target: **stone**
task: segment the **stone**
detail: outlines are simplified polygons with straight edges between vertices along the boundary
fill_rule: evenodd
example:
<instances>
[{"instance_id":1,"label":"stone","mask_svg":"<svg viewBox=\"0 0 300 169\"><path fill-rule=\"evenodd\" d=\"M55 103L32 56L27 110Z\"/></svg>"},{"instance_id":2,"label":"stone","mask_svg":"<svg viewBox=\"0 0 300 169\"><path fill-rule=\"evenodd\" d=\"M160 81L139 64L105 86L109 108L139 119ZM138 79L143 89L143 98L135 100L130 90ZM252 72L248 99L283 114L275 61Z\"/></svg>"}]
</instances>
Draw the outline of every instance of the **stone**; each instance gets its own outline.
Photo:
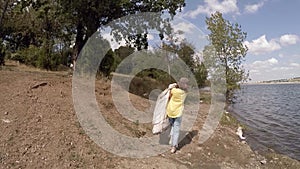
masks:
<instances>
[{"instance_id":1,"label":"stone","mask_svg":"<svg viewBox=\"0 0 300 169\"><path fill-rule=\"evenodd\" d=\"M261 160L260 163L262 164L266 164L267 162L267 160L265 159L263 160Z\"/></svg>"}]
</instances>

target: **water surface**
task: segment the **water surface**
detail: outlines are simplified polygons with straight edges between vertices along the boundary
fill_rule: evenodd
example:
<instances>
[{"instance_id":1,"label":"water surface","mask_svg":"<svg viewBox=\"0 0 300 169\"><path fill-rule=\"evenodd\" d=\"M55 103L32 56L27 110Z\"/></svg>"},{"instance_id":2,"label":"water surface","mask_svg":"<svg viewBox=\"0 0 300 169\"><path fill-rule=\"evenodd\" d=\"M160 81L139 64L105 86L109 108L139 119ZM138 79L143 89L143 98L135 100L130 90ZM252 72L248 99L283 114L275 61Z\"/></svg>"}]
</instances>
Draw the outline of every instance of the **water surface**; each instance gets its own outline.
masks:
<instances>
[{"instance_id":1,"label":"water surface","mask_svg":"<svg viewBox=\"0 0 300 169\"><path fill-rule=\"evenodd\" d=\"M238 119L247 126L247 130L245 133L250 144L254 149L259 151L268 148L270 148L278 152L289 156L300 161L300 84L265 84L263 85L242 85L241 90L236 93L237 98L235 102L231 107Z\"/></svg>"}]
</instances>

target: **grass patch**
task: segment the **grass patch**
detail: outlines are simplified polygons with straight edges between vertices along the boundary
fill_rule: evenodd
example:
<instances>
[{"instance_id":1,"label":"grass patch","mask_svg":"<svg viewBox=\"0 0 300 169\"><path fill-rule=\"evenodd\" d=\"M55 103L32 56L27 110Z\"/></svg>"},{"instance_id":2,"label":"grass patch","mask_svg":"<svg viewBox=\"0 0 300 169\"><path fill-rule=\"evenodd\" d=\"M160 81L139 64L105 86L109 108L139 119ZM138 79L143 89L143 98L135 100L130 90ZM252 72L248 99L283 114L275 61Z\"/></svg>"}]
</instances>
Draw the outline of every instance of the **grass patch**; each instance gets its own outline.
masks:
<instances>
[{"instance_id":1,"label":"grass patch","mask_svg":"<svg viewBox=\"0 0 300 169\"><path fill-rule=\"evenodd\" d=\"M244 129L246 129L246 126L240 123L237 119L237 118L232 115L233 114L227 113L223 113L222 117L220 121L220 124L224 126L227 126L236 128L240 126Z\"/></svg>"},{"instance_id":2,"label":"grass patch","mask_svg":"<svg viewBox=\"0 0 300 169\"><path fill-rule=\"evenodd\" d=\"M137 126L139 126L139 120L137 120L133 123Z\"/></svg>"},{"instance_id":3,"label":"grass patch","mask_svg":"<svg viewBox=\"0 0 300 169\"><path fill-rule=\"evenodd\" d=\"M200 95L200 99L203 103L210 104L211 104L211 97L212 99L211 94L210 92L201 92Z\"/></svg>"},{"instance_id":4,"label":"grass patch","mask_svg":"<svg viewBox=\"0 0 300 169\"><path fill-rule=\"evenodd\" d=\"M146 132L142 131L139 130L137 125L135 123L135 128L134 126L126 125L125 124L125 128L127 128L135 137L139 138L144 136L145 134L146 136Z\"/></svg>"},{"instance_id":5,"label":"grass patch","mask_svg":"<svg viewBox=\"0 0 300 169\"><path fill-rule=\"evenodd\" d=\"M79 154L78 154L75 152L71 152L71 154L69 156L69 160L72 161L77 162L81 162L82 160L82 159Z\"/></svg>"}]
</instances>

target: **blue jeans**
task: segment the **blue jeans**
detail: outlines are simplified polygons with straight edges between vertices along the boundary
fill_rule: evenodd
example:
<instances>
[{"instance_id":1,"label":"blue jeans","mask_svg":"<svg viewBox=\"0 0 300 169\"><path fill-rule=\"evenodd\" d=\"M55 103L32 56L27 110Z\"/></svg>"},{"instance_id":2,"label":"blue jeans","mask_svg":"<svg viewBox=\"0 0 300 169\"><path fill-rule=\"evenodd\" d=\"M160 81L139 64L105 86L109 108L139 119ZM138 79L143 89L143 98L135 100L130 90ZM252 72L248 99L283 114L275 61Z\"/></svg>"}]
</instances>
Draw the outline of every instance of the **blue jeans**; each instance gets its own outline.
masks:
<instances>
[{"instance_id":1,"label":"blue jeans","mask_svg":"<svg viewBox=\"0 0 300 169\"><path fill-rule=\"evenodd\" d=\"M182 119L182 117L179 117L175 118L169 118L169 120L171 127L170 135L171 137L171 145L174 147L178 147L178 143L180 131L180 127Z\"/></svg>"}]
</instances>

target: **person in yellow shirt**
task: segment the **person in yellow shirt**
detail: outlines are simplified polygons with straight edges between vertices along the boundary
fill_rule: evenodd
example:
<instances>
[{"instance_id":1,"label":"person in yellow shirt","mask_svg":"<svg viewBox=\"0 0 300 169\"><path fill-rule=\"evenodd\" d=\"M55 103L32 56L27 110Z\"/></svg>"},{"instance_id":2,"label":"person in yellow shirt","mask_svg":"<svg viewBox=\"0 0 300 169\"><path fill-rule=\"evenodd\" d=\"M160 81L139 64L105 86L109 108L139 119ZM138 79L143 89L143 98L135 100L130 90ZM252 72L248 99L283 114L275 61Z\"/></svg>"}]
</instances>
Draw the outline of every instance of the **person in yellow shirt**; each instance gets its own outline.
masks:
<instances>
[{"instance_id":1,"label":"person in yellow shirt","mask_svg":"<svg viewBox=\"0 0 300 169\"><path fill-rule=\"evenodd\" d=\"M170 136L171 152L171 153L175 153L178 147L178 142L180 130L180 128L184 106L184 102L187 95L188 84L189 80L187 78L183 77L184 78L180 78L178 85L174 88L171 88L169 101L167 105L167 116L169 117L169 121L171 126Z\"/></svg>"}]
</instances>

